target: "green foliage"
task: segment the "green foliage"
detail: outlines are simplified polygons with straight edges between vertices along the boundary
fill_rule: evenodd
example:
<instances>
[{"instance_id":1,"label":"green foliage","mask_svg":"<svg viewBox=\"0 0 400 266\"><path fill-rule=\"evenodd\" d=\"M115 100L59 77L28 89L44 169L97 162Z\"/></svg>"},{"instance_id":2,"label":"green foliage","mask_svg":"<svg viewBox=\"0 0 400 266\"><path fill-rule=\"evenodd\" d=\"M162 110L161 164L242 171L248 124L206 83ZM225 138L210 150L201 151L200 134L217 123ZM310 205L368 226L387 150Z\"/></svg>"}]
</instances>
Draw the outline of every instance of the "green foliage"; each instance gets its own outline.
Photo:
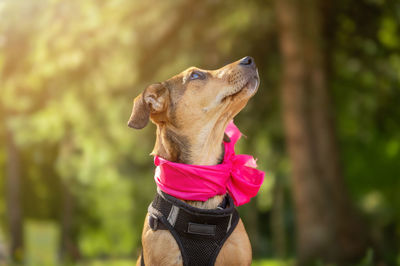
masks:
<instances>
[{"instance_id":1,"label":"green foliage","mask_svg":"<svg viewBox=\"0 0 400 266\"><path fill-rule=\"evenodd\" d=\"M60 231L58 225L51 222L41 222L27 221L25 228L26 252L25 258L28 265L36 266L37 265L50 266L54 266L58 260L57 256L58 252L59 233Z\"/></svg>"},{"instance_id":2,"label":"green foliage","mask_svg":"<svg viewBox=\"0 0 400 266\"><path fill-rule=\"evenodd\" d=\"M364 259L360 262L359 266L372 266L374 265L373 256L373 250L371 249L370 248L367 252L367 253Z\"/></svg>"},{"instance_id":3,"label":"green foliage","mask_svg":"<svg viewBox=\"0 0 400 266\"><path fill-rule=\"evenodd\" d=\"M388 245L381 243L385 249L385 253L394 264L398 248L398 242L392 239L399 239L399 220L400 196L398 192L400 187L399 177L400 145L399 125L400 109L397 103L400 101L400 84L399 51L400 45L398 41L400 16L399 18L400 5L394 2L366 3L358 4L358 10L354 11L354 6L350 5L345 9L339 23L337 43L335 50L333 88L343 165L347 183L359 207L363 212L374 232L376 238L385 238L393 244ZM370 27L367 31L364 25L366 14L374 13L378 7L380 14L368 17ZM381 242L375 238L374 241Z\"/></svg>"}]
</instances>

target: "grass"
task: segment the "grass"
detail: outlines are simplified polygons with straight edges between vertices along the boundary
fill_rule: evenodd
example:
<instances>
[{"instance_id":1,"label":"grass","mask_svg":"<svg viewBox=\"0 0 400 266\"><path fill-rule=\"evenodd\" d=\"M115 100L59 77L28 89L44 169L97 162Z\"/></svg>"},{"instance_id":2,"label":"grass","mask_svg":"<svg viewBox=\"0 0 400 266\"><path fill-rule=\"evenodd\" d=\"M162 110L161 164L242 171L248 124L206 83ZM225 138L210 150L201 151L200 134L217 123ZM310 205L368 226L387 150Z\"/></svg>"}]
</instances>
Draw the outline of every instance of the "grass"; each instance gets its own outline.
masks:
<instances>
[{"instance_id":1,"label":"grass","mask_svg":"<svg viewBox=\"0 0 400 266\"><path fill-rule=\"evenodd\" d=\"M252 266L290 266L294 265L294 261L292 260L286 260L268 259L260 259L258 260L253 260Z\"/></svg>"}]
</instances>

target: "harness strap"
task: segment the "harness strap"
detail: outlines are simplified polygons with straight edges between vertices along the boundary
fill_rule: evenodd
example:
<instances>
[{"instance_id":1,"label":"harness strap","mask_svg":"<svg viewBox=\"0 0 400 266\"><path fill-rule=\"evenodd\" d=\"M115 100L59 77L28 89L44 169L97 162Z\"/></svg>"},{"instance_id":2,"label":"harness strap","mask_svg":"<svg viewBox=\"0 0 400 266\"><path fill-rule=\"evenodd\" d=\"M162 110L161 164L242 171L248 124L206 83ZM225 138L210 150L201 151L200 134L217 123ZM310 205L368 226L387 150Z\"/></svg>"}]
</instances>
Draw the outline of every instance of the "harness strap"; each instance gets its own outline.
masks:
<instances>
[{"instance_id":1,"label":"harness strap","mask_svg":"<svg viewBox=\"0 0 400 266\"><path fill-rule=\"evenodd\" d=\"M143 251L142 249L141 255L141 259L140 264L141 266L145 266L143 252Z\"/></svg>"}]
</instances>

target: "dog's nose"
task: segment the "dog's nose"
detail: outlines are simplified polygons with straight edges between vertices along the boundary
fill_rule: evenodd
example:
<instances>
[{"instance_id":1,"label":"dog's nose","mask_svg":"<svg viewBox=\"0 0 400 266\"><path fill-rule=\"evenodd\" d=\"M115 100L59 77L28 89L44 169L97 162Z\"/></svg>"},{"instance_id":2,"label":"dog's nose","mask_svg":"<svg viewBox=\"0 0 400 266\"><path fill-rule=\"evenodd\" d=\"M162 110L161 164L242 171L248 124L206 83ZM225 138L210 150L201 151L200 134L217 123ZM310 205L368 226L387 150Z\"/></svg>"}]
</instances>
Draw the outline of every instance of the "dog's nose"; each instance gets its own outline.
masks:
<instances>
[{"instance_id":1,"label":"dog's nose","mask_svg":"<svg viewBox=\"0 0 400 266\"><path fill-rule=\"evenodd\" d=\"M248 56L247 56L243 58L239 61L240 66L241 65L246 66L253 66L255 65L254 60L252 57Z\"/></svg>"}]
</instances>

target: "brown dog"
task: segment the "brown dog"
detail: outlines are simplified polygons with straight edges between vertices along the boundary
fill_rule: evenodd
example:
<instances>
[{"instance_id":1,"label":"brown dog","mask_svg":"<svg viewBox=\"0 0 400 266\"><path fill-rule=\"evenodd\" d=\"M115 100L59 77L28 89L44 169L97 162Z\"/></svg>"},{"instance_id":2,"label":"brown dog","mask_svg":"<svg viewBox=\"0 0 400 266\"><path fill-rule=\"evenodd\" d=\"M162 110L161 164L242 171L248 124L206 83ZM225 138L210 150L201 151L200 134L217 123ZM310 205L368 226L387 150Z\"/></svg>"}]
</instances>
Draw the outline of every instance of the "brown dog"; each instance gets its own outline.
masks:
<instances>
[{"instance_id":1,"label":"brown dog","mask_svg":"<svg viewBox=\"0 0 400 266\"><path fill-rule=\"evenodd\" d=\"M221 162L224 152L222 143L226 126L245 106L249 99L256 93L259 83L259 77L254 60L250 57L246 57L240 60L225 66L217 70L210 71L192 67L173 77L164 82L151 85L135 98L132 112L128 125L133 128L140 129L146 126L150 118L157 126L157 133L156 142L152 154L170 161L187 164L206 165L214 165ZM142 235L143 254L146 265L182 265L182 259L179 248L173 236L166 230L159 230L153 231L149 226L147 214ZM251 265L252 252L249 240L241 219L236 228L224 244L218 255L215 265ZM218 195L204 202L196 201L191 201L187 203L198 208L209 209L216 209L223 199L225 195ZM140 266L140 258L136 264Z\"/></svg>"}]
</instances>

